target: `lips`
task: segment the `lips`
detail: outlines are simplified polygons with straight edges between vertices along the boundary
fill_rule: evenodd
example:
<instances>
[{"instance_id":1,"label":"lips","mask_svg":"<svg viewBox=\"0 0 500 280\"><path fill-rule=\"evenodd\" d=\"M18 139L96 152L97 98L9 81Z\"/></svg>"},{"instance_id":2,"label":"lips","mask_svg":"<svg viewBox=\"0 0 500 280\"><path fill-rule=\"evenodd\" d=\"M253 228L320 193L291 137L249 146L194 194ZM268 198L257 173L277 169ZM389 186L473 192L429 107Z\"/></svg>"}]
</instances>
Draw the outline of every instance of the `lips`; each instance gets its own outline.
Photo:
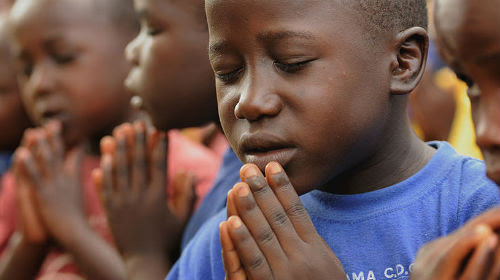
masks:
<instances>
[{"instance_id":1,"label":"lips","mask_svg":"<svg viewBox=\"0 0 500 280\"><path fill-rule=\"evenodd\" d=\"M262 171L268 163L272 161L278 161L282 166L286 166L293 158L297 150L297 149L292 143L272 134L262 133L256 134L245 134L240 139L239 150L244 156L245 163L255 163Z\"/></svg>"}]
</instances>

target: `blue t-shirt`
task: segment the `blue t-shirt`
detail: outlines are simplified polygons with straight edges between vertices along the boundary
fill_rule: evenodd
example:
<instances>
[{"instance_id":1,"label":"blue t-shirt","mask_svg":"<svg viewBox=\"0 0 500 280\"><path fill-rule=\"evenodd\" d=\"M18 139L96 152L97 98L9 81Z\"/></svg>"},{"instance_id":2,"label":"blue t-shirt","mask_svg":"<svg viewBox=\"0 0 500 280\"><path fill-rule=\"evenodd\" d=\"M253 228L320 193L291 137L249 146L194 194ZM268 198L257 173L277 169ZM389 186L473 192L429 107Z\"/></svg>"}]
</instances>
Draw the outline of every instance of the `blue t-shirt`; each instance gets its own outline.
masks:
<instances>
[{"instance_id":1,"label":"blue t-shirt","mask_svg":"<svg viewBox=\"0 0 500 280\"><path fill-rule=\"evenodd\" d=\"M486 178L484 165L481 161L457 154L449 144L442 142L435 142L430 144L438 149L434 156L424 168L408 179L390 187L367 193L352 195L335 195L316 190L300 196L318 232L326 241L343 264L348 280L408 279L418 249L427 242L450 233L458 228L471 218L500 203L500 194L496 185ZM204 225L188 245L168 276L167 280L176 279L224 279L218 224L226 218L225 209Z\"/></svg>"},{"instance_id":2,"label":"blue t-shirt","mask_svg":"<svg viewBox=\"0 0 500 280\"><path fill-rule=\"evenodd\" d=\"M212 217L225 208L226 204L226 199L228 191L237 183L240 181L239 171L243 164L242 163L230 147L224 154L223 161L219 170L217 178L215 181L213 186L210 191L205 197L202 203L198 209L190 219L183 235L181 247L183 250L189 242L195 235L201 226Z\"/></svg>"},{"instance_id":3,"label":"blue t-shirt","mask_svg":"<svg viewBox=\"0 0 500 280\"><path fill-rule=\"evenodd\" d=\"M13 152L6 152L4 153L0 153L0 177L10 168Z\"/></svg>"}]
</instances>

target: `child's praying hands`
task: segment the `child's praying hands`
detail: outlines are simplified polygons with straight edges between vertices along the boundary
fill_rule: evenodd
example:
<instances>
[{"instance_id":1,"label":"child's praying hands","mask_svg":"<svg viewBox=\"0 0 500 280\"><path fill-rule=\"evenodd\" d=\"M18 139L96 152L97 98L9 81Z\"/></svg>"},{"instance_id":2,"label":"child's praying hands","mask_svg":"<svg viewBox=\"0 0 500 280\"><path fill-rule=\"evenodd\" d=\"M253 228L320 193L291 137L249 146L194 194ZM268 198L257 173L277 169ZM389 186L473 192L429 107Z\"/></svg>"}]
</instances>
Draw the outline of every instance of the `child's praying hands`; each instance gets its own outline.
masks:
<instances>
[{"instance_id":1,"label":"child's praying hands","mask_svg":"<svg viewBox=\"0 0 500 280\"><path fill-rule=\"evenodd\" d=\"M115 129L113 136L104 138L101 142L102 159L101 168L93 173L94 181L100 192L112 232L116 243L124 258L128 273L130 279L157 279L164 278L177 256L182 231L189 216L194 203L194 177L188 174L174 179L174 189L172 195L177 201L167 203L167 142L166 135L155 130L149 132L145 124L140 122L133 125L125 124Z\"/></svg>"},{"instance_id":2,"label":"child's praying hands","mask_svg":"<svg viewBox=\"0 0 500 280\"><path fill-rule=\"evenodd\" d=\"M316 231L314 226L282 167L277 162L271 162L266 167L266 178L262 174L256 166L250 163L243 167L240 174L243 182L235 185L228 195L227 212L228 220L220 224L220 235L223 252L222 252L226 279L345 279L345 274L342 265L330 248Z\"/></svg>"}]
</instances>

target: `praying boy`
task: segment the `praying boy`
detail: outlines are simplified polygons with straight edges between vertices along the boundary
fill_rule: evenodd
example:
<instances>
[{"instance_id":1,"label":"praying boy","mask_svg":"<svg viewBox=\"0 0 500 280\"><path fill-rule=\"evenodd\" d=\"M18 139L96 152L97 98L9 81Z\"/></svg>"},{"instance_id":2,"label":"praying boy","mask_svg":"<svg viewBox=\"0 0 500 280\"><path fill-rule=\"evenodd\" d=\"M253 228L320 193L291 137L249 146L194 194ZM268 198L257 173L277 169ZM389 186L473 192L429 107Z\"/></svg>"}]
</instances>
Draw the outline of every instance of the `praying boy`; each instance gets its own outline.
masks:
<instances>
[{"instance_id":1,"label":"praying boy","mask_svg":"<svg viewBox=\"0 0 500 280\"><path fill-rule=\"evenodd\" d=\"M241 171L242 183L236 184L228 196L227 214L221 213L205 224L188 246L166 279L221 279L241 272L251 279L343 279L409 279L417 249L426 242L451 232L479 213L499 203L498 188L484 177L483 162L459 155L446 143L437 142L426 144L420 141L412 131L406 112L407 95L415 88L423 73L428 43L425 1L343 0L291 1L230 1L208 0L206 6L210 36L209 57L215 74L220 118L224 131L237 155L246 164ZM223 267L221 257L225 260L237 261Z\"/></svg>"}]
</instances>

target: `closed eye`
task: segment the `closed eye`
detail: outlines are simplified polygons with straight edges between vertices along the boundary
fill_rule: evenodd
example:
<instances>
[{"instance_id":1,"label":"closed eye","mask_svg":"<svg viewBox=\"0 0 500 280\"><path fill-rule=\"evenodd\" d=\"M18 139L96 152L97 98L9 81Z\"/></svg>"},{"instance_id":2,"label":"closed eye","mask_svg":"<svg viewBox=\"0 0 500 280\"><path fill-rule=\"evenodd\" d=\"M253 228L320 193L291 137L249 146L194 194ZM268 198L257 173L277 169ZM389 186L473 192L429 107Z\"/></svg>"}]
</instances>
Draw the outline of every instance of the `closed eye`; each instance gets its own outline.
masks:
<instances>
[{"instance_id":1,"label":"closed eye","mask_svg":"<svg viewBox=\"0 0 500 280\"><path fill-rule=\"evenodd\" d=\"M274 64L278 69L284 72L289 73L296 73L302 70L306 67L308 66L308 64L317 59L310 59L306 60L292 63L286 63L278 61L275 61Z\"/></svg>"},{"instance_id":2,"label":"closed eye","mask_svg":"<svg viewBox=\"0 0 500 280\"><path fill-rule=\"evenodd\" d=\"M241 73L243 70L243 68L239 68L230 72L224 73L215 73L215 74L217 78L225 83L230 83L236 81L238 77Z\"/></svg>"}]
</instances>

